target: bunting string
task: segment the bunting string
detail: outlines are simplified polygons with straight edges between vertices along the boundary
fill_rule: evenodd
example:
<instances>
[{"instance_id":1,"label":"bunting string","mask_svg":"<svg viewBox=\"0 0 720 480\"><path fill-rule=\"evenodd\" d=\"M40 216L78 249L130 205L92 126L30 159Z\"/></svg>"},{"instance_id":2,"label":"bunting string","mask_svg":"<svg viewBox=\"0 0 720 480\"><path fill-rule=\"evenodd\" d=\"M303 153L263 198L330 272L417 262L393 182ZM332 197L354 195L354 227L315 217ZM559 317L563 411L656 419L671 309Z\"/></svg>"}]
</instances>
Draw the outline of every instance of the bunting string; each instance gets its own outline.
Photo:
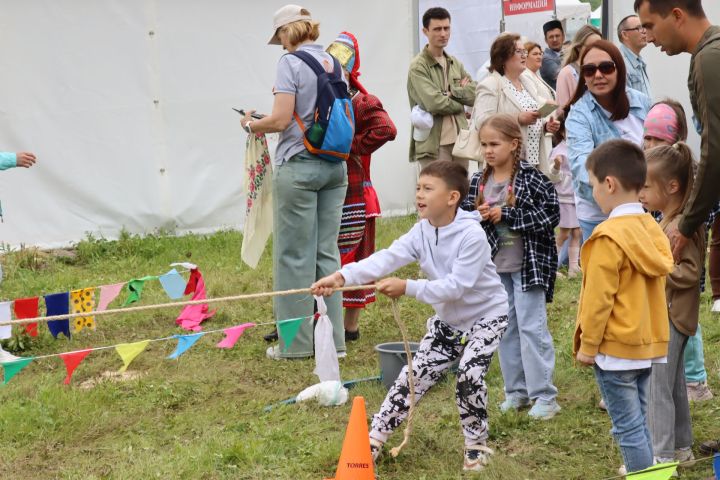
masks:
<instances>
[{"instance_id":1,"label":"bunting string","mask_svg":"<svg viewBox=\"0 0 720 480\"><path fill-rule=\"evenodd\" d=\"M47 322L59 320L67 320L78 317L86 317L90 315L96 316L123 313L127 313L166 308L177 308L178 306L197 305L212 303L219 303L242 300L246 300L279 296L284 296L300 294L311 294L311 288L309 288L280 291L264 292L253 294L246 294L186 301L127 307L101 311L81 312L21 319L0 322L0 326L11 325L17 325L40 322ZM333 289L334 292L339 292L360 290L375 289L376 285L362 285L358 286L341 287Z\"/></svg>"},{"instance_id":2,"label":"bunting string","mask_svg":"<svg viewBox=\"0 0 720 480\"><path fill-rule=\"evenodd\" d=\"M126 344L128 342L124 342L119 344L106 346L85 348L73 351L50 354L36 356L32 357L33 361L36 360L57 357L64 355L69 355L85 351L97 351L115 349L117 346ZM159 338L142 340L151 343L173 340L177 340L178 336L177 333L169 336ZM209 330L202 332L202 335L224 332L226 330L234 327L224 327L219 329ZM255 327L260 326L273 325L289 320L281 320L279 321L271 321L253 324ZM300 317L303 321L314 317L314 314L306 317ZM188 334L188 336L199 335L197 334ZM289 319L293 321L298 319Z\"/></svg>"}]
</instances>

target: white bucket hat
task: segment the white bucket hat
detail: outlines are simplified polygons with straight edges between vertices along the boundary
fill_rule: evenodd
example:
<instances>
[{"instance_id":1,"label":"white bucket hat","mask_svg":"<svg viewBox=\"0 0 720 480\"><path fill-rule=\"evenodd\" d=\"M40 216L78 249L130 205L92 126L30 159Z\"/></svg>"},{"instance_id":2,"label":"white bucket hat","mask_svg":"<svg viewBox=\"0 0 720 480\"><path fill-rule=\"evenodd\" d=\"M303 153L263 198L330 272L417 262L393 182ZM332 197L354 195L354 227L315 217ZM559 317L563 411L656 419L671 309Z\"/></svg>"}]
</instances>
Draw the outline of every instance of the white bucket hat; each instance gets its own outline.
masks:
<instances>
[{"instance_id":1,"label":"white bucket hat","mask_svg":"<svg viewBox=\"0 0 720 480\"><path fill-rule=\"evenodd\" d=\"M308 21L312 22L312 18L310 15L302 13L303 7L292 4L288 4L276 11L273 18L273 25L274 33L268 44L279 45L281 44L278 34L279 29L284 26L297 21Z\"/></svg>"},{"instance_id":2,"label":"white bucket hat","mask_svg":"<svg viewBox=\"0 0 720 480\"><path fill-rule=\"evenodd\" d=\"M434 123L432 114L423 110L419 105L415 105L411 111L411 122L414 128L413 131L413 140L418 141L425 141L429 136Z\"/></svg>"}]
</instances>

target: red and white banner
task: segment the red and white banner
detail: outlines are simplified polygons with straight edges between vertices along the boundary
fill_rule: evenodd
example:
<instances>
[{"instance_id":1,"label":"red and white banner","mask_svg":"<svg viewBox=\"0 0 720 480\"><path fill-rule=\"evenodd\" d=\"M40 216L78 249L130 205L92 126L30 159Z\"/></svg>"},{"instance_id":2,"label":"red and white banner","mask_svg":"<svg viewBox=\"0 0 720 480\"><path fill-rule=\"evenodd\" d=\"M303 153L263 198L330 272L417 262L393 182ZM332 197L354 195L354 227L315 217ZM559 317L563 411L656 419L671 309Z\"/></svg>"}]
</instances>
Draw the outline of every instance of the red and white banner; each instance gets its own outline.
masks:
<instances>
[{"instance_id":1,"label":"red and white banner","mask_svg":"<svg viewBox=\"0 0 720 480\"><path fill-rule=\"evenodd\" d=\"M537 12L554 10L555 6L555 0L503 0L503 10L505 16L509 16Z\"/></svg>"}]
</instances>

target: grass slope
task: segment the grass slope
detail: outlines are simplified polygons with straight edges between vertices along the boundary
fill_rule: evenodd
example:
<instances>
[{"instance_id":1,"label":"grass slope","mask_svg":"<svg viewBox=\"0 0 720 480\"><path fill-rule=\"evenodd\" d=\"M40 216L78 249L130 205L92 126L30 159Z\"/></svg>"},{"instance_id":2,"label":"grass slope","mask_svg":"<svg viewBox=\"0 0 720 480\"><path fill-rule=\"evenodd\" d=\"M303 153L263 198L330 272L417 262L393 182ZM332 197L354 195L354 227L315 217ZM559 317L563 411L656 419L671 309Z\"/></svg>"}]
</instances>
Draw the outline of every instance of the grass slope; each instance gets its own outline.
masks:
<instances>
[{"instance_id":1,"label":"grass slope","mask_svg":"<svg viewBox=\"0 0 720 480\"><path fill-rule=\"evenodd\" d=\"M177 361L164 360L176 342L152 343L130 368L143 374L140 378L118 383L105 382L87 391L77 385L122 365L113 350L92 353L77 369L71 387L63 386L64 366L58 358L35 361L0 391L0 468L2 479L180 478L185 479L318 479L334 475L351 404L329 409L310 404L282 407L263 414L263 406L289 398L315 381L312 361L271 362L264 356L263 328L249 329L231 351L214 348L221 335L206 336ZM559 280L555 302L549 306L550 327L555 340L557 364L555 377L563 410L552 422L531 422L525 412L500 416L497 406L502 399L502 380L496 360L489 374L491 445L497 453L480 479L599 479L613 476L621 460L609 434L610 419L596 408L598 393L590 370L574 368L570 353L579 280ZM240 236L237 232L223 232L208 236L173 237L160 235L142 239L126 236L115 242L89 239L78 244L76 258L56 258L25 250L2 257L6 277L0 295L9 299L111 283L166 271L170 262L188 259L201 265L210 297L272 290L271 259L268 251L255 271L239 262ZM454 401L454 377L450 376L426 396L419 408L411 441L397 460L385 455L379 467L380 478L417 480L471 478L461 474L463 440ZM53 340L46 331L22 355L37 355L160 337L179 332L174 325L175 309L147 313L99 317L97 331ZM382 298L363 313L361 341L350 344L348 358L340 362L343 379L373 376L379 371L373 345L400 339L386 299ZM218 305L219 313L205 325L208 330L251 321L262 322L272 320L271 301L259 300ZM704 296L702 318L707 366L713 391L720 393L718 378L720 325L708 312L709 298ZM720 400L692 405L694 434L699 441L720 435L717 420ZM421 338L430 308L407 298L401 301L402 314L414 338ZM412 225L413 217L380 221L378 244L385 247ZM365 383L350 392L365 397L369 416L374 413L386 394L380 383ZM158 282L146 284L142 304L167 301ZM709 461L684 472L682 478L703 479L712 475ZM417 266L403 268L401 275L417 277ZM401 434L390 439L390 447L401 442Z\"/></svg>"}]
</instances>

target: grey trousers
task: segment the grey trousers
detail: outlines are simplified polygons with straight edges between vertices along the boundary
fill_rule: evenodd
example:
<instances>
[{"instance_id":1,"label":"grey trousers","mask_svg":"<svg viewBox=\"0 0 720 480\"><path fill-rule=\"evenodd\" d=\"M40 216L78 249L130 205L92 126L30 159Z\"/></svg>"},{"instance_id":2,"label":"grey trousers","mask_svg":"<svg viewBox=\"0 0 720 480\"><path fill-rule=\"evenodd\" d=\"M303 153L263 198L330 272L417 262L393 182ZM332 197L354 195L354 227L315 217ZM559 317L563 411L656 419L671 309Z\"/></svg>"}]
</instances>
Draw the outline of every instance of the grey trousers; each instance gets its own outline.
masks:
<instances>
[{"instance_id":1,"label":"grey trousers","mask_svg":"<svg viewBox=\"0 0 720 480\"><path fill-rule=\"evenodd\" d=\"M307 288L316 280L333 273L341 267L337 243L342 209L347 189L347 167L345 162L328 162L305 151L294 156L273 171L273 286L275 290L285 290ZM275 319L280 320L311 316L314 312L314 299L308 294L275 297L273 302ZM306 319L302 324L293 342L286 352L284 339L280 338L281 358L313 357L313 319ZM335 346L338 351L345 351L344 330L341 293L337 293L325 299L329 317L333 326Z\"/></svg>"},{"instance_id":2,"label":"grey trousers","mask_svg":"<svg viewBox=\"0 0 720 480\"><path fill-rule=\"evenodd\" d=\"M674 457L675 449L691 447L693 442L691 422L684 370L684 348L689 338L678 331L670 321L670 338L666 364L653 364L651 373L650 398L648 412L648 421L653 443L653 452L655 457L669 459Z\"/></svg>"}]
</instances>

